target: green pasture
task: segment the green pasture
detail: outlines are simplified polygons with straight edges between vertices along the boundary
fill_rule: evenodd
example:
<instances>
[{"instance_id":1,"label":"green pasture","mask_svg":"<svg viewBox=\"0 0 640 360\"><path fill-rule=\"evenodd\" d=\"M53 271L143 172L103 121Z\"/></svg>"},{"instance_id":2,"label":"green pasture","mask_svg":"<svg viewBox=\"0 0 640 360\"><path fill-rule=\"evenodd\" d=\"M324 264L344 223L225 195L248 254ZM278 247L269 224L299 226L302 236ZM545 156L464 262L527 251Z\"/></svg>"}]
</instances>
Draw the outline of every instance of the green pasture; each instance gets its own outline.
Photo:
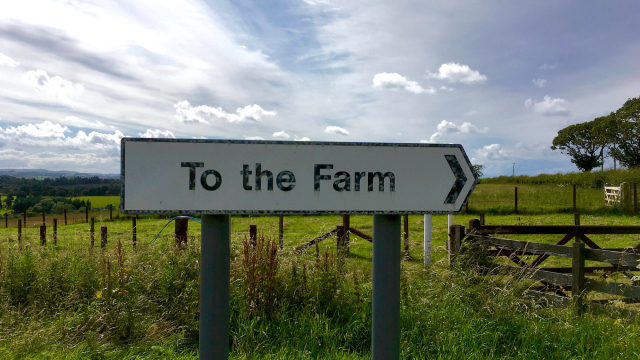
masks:
<instances>
[{"instance_id":1,"label":"green pasture","mask_svg":"<svg viewBox=\"0 0 640 360\"><path fill-rule=\"evenodd\" d=\"M96 217L95 248L90 249L89 224L81 223L58 227L58 244L54 248L50 231L47 246L39 246L39 228L24 228L22 241L17 243L17 228L0 228L0 358L61 359L197 359L198 319L199 223L189 221L189 244L185 250L175 249L172 222L152 244L153 239L169 220L144 215L137 222L137 249L132 246L132 221L128 219L109 220L108 214ZM409 219L410 261L403 261L401 293L401 358L480 359L517 359L532 358L585 359L637 358L640 353L640 327L608 317L587 315L577 319L570 310L539 307L521 295L531 282L494 277L481 277L464 268L449 269L446 262L447 216L433 215L433 267L428 270L422 270L423 215L410 215ZM268 286L256 279L262 300L252 305L247 300L251 278L243 265L243 240L249 235L249 225L257 225L259 233L270 239L278 239L278 216L232 216L231 330L233 359L370 359L371 295L371 244L351 234L351 253L345 258L336 257L336 237L328 238L302 255L292 254L292 249L331 230L342 222L341 216L284 216L284 251L279 252L277 274L273 281L277 301L268 307ZM486 224L573 224L573 213L497 215L486 213ZM606 214L582 215L581 222L586 225L634 225L640 223L639 217ZM637 235L590 237L602 247L636 246L640 240ZM372 216L351 216L351 226L368 234L372 232ZM510 237L554 244L561 236L528 235ZM103 226L108 228L107 250L100 250L99 228ZM474 214L454 215L454 224L467 225ZM561 260L549 260L549 266L565 266Z\"/></svg>"},{"instance_id":2,"label":"green pasture","mask_svg":"<svg viewBox=\"0 0 640 360\"><path fill-rule=\"evenodd\" d=\"M573 213L573 185L543 184L538 185L526 184L478 184L469 200L469 211L476 213L507 214L514 213L515 207L515 188L518 187L518 213L525 214ZM576 194L576 205L578 213L593 214L615 213L619 210L604 205L604 190L600 189L577 187Z\"/></svg>"},{"instance_id":3,"label":"green pasture","mask_svg":"<svg viewBox=\"0 0 640 360\"><path fill-rule=\"evenodd\" d=\"M82 196L80 197L75 197L72 199L78 199L87 201L87 200L91 201L92 207L100 207L102 208L110 206L108 205L113 205L114 209L119 207L120 201L120 196Z\"/></svg>"}]
</instances>

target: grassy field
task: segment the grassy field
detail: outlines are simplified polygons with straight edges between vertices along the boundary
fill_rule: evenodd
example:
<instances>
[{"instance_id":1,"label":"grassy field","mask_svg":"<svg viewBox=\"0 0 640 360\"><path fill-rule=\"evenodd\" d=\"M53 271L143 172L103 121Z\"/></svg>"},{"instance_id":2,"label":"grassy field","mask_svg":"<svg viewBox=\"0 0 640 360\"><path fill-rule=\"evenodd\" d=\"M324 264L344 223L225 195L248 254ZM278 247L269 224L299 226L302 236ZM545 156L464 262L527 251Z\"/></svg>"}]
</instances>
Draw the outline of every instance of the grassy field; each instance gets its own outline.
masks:
<instances>
[{"instance_id":1,"label":"grassy field","mask_svg":"<svg viewBox=\"0 0 640 360\"><path fill-rule=\"evenodd\" d=\"M190 220L190 243L185 251L176 250L171 236L172 223L155 242L151 242L168 220L142 217L138 222L138 246L134 252L131 242L131 221L98 219L95 227L108 226L109 242L106 250L89 249L88 224L59 226L58 246L39 247L37 228L26 228L21 244L17 243L15 229L0 228L0 358L86 359L197 358L199 223ZM481 359L526 358L638 358L640 327L611 318L588 315L577 319L567 310L542 308L521 296L530 282L481 277L464 269L448 269L445 260L446 216L433 216L433 267L427 271L422 270L423 216L413 216L409 218L412 261L403 261L401 325L401 349L403 358ZM260 273L250 272L243 264L245 254L242 241L248 234L250 224L257 224L260 234L277 239L278 217L232 217L232 244L231 313L232 359L269 358L295 359L302 358L369 359L371 314L371 244L352 235L350 255L345 258L335 257L335 237L321 242L318 255L313 247L302 255L295 255L289 250L341 224L340 216L286 216L285 221L285 250L278 253L277 262L264 261ZM573 224L572 214L546 215L486 215L488 224ZM582 224L638 224L638 217L607 215L582 216ZM635 246L640 238L628 236L592 237L602 247ZM371 235L372 216L352 216L351 226ZM557 236L529 236L530 241L557 242ZM471 215L454 215L454 223L466 225ZM265 276L275 263L276 276ZM250 300L249 293L259 294Z\"/></svg>"},{"instance_id":2,"label":"grassy field","mask_svg":"<svg viewBox=\"0 0 640 360\"><path fill-rule=\"evenodd\" d=\"M98 207L103 208L113 204L114 209L119 207L120 201L120 196L83 196L81 197L74 197L73 199L87 200L91 201L92 207Z\"/></svg>"}]
</instances>

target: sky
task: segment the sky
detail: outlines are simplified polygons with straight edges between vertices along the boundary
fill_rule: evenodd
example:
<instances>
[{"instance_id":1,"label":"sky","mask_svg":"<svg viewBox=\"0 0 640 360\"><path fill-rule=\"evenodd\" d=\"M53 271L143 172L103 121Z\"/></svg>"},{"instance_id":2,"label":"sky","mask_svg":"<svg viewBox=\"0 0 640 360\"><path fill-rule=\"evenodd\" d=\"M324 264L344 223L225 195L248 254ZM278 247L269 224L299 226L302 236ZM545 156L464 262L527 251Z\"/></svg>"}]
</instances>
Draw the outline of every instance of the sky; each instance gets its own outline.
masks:
<instances>
[{"instance_id":1,"label":"sky","mask_svg":"<svg viewBox=\"0 0 640 360\"><path fill-rule=\"evenodd\" d=\"M23 0L0 4L0 168L37 168L118 174L121 137L152 137L308 141L340 141L462 144L472 163L484 165L487 176L523 174L578 171L567 156L549 148L558 130L572 124L588 121L618 109L627 99L640 96L640 26L638 1L427 1L381 1L285 0L281 1L217 0L57 1Z\"/></svg>"}]
</instances>

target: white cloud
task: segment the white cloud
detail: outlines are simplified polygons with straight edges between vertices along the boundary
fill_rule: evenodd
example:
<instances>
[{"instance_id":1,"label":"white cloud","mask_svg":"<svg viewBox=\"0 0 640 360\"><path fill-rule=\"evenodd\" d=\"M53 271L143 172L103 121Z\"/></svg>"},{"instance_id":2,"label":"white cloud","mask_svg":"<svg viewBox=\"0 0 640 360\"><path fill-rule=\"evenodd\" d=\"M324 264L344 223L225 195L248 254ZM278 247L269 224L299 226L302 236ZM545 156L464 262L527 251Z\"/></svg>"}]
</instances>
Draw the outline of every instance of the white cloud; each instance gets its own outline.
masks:
<instances>
[{"instance_id":1,"label":"white cloud","mask_svg":"<svg viewBox=\"0 0 640 360\"><path fill-rule=\"evenodd\" d=\"M487 80L487 76L481 74L476 70L472 70L469 66L456 63L447 63L440 66L438 73L433 73L427 70L426 78L433 78L441 80L445 80L451 83L462 83L466 84L483 83Z\"/></svg>"},{"instance_id":2,"label":"white cloud","mask_svg":"<svg viewBox=\"0 0 640 360\"><path fill-rule=\"evenodd\" d=\"M541 66L540 67L541 70L555 70L557 66L557 62L556 64L546 64L546 63Z\"/></svg>"},{"instance_id":3,"label":"white cloud","mask_svg":"<svg viewBox=\"0 0 640 360\"><path fill-rule=\"evenodd\" d=\"M94 165L99 166L96 170L103 169L104 164L114 164L119 161L119 156L111 157L99 156L91 153L79 154L62 154L48 151L34 154L31 154L25 151L10 149L0 150L0 166L5 167L25 167L29 168L66 169L82 167L86 167Z\"/></svg>"},{"instance_id":4,"label":"white cloud","mask_svg":"<svg viewBox=\"0 0 640 360\"><path fill-rule=\"evenodd\" d=\"M84 91L84 87L80 84L77 84L57 76L51 77L43 70L37 69L39 70L30 70L24 74L24 79L28 84L32 86L37 90L43 92L56 99L66 101L76 98Z\"/></svg>"},{"instance_id":5,"label":"white cloud","mask_svg":"<svg viewBox=\"0 0 640 360\"><path fill-rule=\"evenodd\" d=\"M570 111L564 106L569 102L565 100L560 98L552 98L549 96L545 96L543 100L539 102L531 99L527 99L524 104L526 108L532 108L536 112L541 114L545 116L570 116Z\"/></svg>"},{"instance_id":6,"label":"white cloud","mask_svg":"<svg viewBox=\"0 0 640 360\"><path fill-rule=\"evenodd\" d=\"M77 133L75 137L66 137L65 133L70 131L68 127L47 121L37 124L31 124L21 125L17 127L9 127L5 129L0 128L0 135L9 135L4 138L10 138L13 143L19 146L32 147L55 147L69 149L88 151L95 150L103 151L110 155L115 156L119 154L120 140L124 137L123 133L117 130L112 134L104 133L93 131L88 134L81 130Z\"/></svg>"},{"instance_id":7,"label":"white cloud","mask_svg":"<svg viewBox=\"0 0 640 360\"><path fill-rule=\"evenodd\" d=\"M547 81L546 79L534 79L532 81L534 85L539 87L541 88L545 86Z\"/></svg>"},{"instance_id":8,"label":"white cloud","mask_svg":"<svg viewBox=\"0 0 640 360\"><path fill-rule=\"evenodd\" d=\"M245 137L245 140L265 140L265 139L259 136L248 136L250 137Z\"/></svg>"},{"instance_id":9,"label":"white cloud","mask_svg":"<svg viewBox=\"0 0 640 360\"><path fill-rule=\"evenodd\" d=\"M199 123L208 124L210 119L223 119L231 123L239 123L247 121L252 121L257 122L261 120L263 116L272 116L276 115L277 111L266 111L256 104L237 109L235 114L228 113L221 109L220 107L216 108L204 105L192 107L188 101L184 100L173 105L176 110L176 118L179 122L186 123Z\"/></svg>"},{"instance_id":10,"label":"white cloud","mask_svg":"<svg viewBox=\"0 0 640 360\"><path fill-rule=\"evenodd\" d=\"M163 131L159 129L148 129L143 133L138 133L139 137L146 138L176 138L175 136L171 131L167 130Z\"/></svg>"},{"instance_id":11,"label":"white cloud","mask_svg":"<svg viewBox=\"0 0 640 360\"><path fill-rule=\"evenodd\" d=\"M474 125L468 122L465 122L461 125L456 125L455 123L443 120L437 125L437 131L431 136L429 140L421 140L422 143L441 143L445 134L470 133L484 133L490 129L487 127L481 129Z\"/></svg>"},{"instance_id":12,"label":"white cloud","mask_svg":"<svg viewBox=\"0 0 640 360\"><path fill-rule=\"evenodd\" d=\"M0 126L0 134L11 135L20 137L21 136L27 136L39 138L65 138L64 132L70 132L68 127L53 123L49 121L45 121L38 124L28 124L15 127L11 126L3 130Z\"/></svg>"},{"instance_id":13,"label":"white cloud","mask_svg":"<svg viewBox=\"0 0 640 360\"><path fill-rule=\"evenodd\" d=\"M332 134L337 134L346 136L350 135L350 132L347 130L343 128L336 126L329 126L325 129L325 133Z\"/></svg>"},{"instance_id":14,"label":"white cloud","mask_svg":"<svg viewBox=\"0 0 640 360\"><path fill-rule=\"evenodd\" d=\"M373 88L392 90L396 91L401 90L405 90L411 92L415 94L419 94L426 91L427 93L432 94L436 92L434 88L430 88L426 90L420 86L417 82L408 80L403 76L399 74L395 73L379 73L374 76L373 81Z\"/></svg>"},{"instance_id":15,"label":"white cloud","mask_svg":"<svg viewBox=\"0 0 640 360\"><path fill-rule=\"evenodd\" d=\"M299 139L294 139L294 141L311 141L311 139L307 137L303 137Z\"/></svg>"},{"instance_id":16,"label":"white cloud","mask_svg":"<svg viewBox=\"0 0 640 360\"><path fill-rule=\"evenodd\" d=\"M474 162L479 162L481 163L486 161L505 160L509 157L508 156L504 149L498 144L493 144L487 145L479 149L474 150L475 157L470 161Z\"/></svg>"},{"instance_id":17,"label":"white cloud","mask_svg":"<svg viewBox=\"0 0 640 360\"><path fill-rule=\"evenodd\" d=\"M114 127L103 123L100 121L91 121L87 120L74 116L68 116L59 120L59 124L60 123L70 126L83 128L104 129L113 129Z\"/></svg>"},{"instance_id":18,"label":"white cloud","mask_svg":"<svg viewBox=\"0 0 640 360\"><path fill-rule=\"evenodd\" d=\"M290 135L284 131L278 131L280 132L275 132L271 135L275 138L286 138L286 139L290 138Z\"/></svg>"},{"instance_id":19,"label":"white cloud","mask_svg":"<svg viewBox=\"0 0 640 360\"><path fill-rule=\"evenodd\" d=\"M440 90L446 91L450 92L455 90L454 89L450 87L442 86L441 85Z\"/></svg>"},{"instance_id":20,"label":"white cloud","mask_svg":"<svg viewBox=\"0 0 640 360\"><path fill-rule=\"evenodd\" d=\"M477 112L476 110L472 110L470 111L465 113L464 116L472 116L476 114Z\"/></svg>"},{"instance_id":21,"label":"white cloud","mask_svg":"<svg viewBox=\"0 0 640 360\"><path fill-rule=\"evenodd\" d=\"M0 66L4 66L15 67L19 65L20 63L14 60L8 56L1 53L0 54Z\"/></svg>"}]
</instances>

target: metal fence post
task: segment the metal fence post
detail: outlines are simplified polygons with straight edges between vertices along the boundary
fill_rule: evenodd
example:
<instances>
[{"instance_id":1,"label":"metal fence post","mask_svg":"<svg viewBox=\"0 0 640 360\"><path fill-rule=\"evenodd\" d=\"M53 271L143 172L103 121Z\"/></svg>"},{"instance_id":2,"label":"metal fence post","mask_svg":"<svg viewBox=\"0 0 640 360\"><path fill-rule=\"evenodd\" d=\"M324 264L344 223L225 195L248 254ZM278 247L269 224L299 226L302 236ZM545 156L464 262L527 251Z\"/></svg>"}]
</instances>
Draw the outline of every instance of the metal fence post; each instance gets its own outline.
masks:
<instances>
[{"instance_id":1,"label":"metal fence post","mask_svg":"<svg viewBox=\"0 0 640 360\"><path fill-rule=\"evenodd\" d=\"M228 360L229 334L229 299L230 277L230 215L206 215L202 214L202 220L201 235L200 300L199 353L200 359L213 360Z\"/></svg>"},{"instance_id":2,"label":"metal fence post","mask_svg":"<svg viewBox=\"0 0 640 360\"><path fill-rule=\"evenodd\" d=\"M427 267L431 266L431 250L432 228L432 214L424 214L424 232L423 267Z\"/></svg>"},{"instance_id":3,"label":"metal fence post","mask_svg":"<svg viewBox=\"0 0 640 360\"><path fill-rule=\"evenodd\" d=\"M401 258L401 215L373 215L373 229L372 310L372 359L376 360L387 359L399 359L400 339L400 280Z\"/></svg>"}]
</instances>

